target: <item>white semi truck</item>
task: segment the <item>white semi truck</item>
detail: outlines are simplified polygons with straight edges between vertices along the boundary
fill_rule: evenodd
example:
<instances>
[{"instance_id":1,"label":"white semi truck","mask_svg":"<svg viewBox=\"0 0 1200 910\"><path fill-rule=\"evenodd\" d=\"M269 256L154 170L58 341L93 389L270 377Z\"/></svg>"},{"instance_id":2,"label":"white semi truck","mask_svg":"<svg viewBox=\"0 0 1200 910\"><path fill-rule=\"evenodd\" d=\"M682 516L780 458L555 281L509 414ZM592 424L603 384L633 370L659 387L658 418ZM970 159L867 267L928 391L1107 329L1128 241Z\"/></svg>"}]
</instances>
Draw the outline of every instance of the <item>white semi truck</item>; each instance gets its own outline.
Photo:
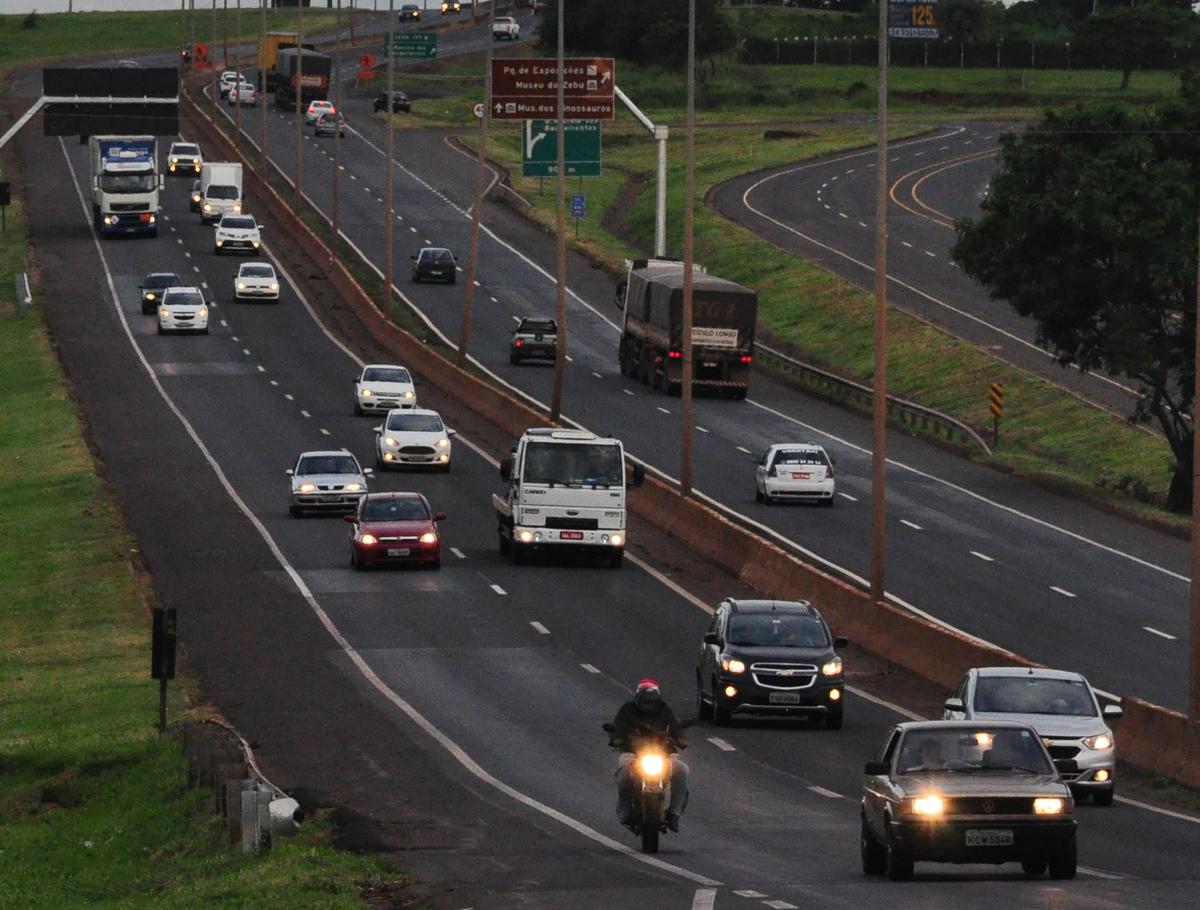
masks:
<instances>
[{"instance_id":1,"label":"white semi truck","mask_svg":"<svg viewBox=\"0 0 1200 910\"><path fill-rule=\"evenodd\" d=\"M159 169L155 136L116 136L89 136L93 218L97 229L103 237L127 234L155 236L157 232L163 176Z\"/></svg>"},{"instance_id":2,"label":"white semi truck","mask_svg":"<svg viewBox=\"0 0 1200 910\"><path fill-rule=\"evenodd\" d=\"M621 441L578 430L534 428L527 430L500 464L500 474L508 486L503 496L492 495L498 523L499 548L502 555L511 554L515 563L522 563L532 551L582 547L598 553L613 568L621 567L626 540L626 481L624 451ZM633 466L633 486L641 485L645 474L640 465Z\"/></svg>"}]
</instances>

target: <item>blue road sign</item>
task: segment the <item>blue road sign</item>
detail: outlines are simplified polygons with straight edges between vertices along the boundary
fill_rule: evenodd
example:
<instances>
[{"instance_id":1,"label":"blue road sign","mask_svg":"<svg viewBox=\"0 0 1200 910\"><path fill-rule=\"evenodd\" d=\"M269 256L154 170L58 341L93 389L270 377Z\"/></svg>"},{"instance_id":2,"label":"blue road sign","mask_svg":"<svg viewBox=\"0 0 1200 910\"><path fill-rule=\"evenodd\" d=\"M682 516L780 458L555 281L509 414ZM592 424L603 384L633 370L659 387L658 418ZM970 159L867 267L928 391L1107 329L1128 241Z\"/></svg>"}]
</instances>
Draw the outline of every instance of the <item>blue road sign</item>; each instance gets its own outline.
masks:
<instances>
[{"instance_id":1,"label":"blue road sign","mask_svg":"<svg viewBox=\"0 0 1200 910\"><path fill-rule=\"evenodd\" d=\"M586 205L586 198L584 194L576 194L571 196L571 217L578 219L585 217Z\"/></svg>"}]
</instances>

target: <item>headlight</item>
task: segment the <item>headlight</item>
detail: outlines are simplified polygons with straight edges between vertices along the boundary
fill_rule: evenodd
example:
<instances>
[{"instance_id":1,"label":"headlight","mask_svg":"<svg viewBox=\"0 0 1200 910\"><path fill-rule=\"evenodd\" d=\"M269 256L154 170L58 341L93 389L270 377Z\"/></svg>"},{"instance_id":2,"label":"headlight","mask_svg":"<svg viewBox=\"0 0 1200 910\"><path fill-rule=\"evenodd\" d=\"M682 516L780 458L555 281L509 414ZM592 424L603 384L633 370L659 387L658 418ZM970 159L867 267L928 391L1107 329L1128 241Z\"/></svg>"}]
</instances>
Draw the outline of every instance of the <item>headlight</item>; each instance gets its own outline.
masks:
<instances>
[{"instance_id":1,"label":"headlight","mask_svg":"<svg viewBox=\"0 0 1200 910\"><path fill-rule=\"evenodd\" d=\"M519 533L518 537L521 543L529 543L533 541L533 533L527 530L524 530Z\"/></svg>"},{"instance_id":2,"label":"headlight","mask_svg":"<svg viewBox=\"0 0 1200 910\"><path fill-rule=\"evenodd\" d=\"M108 215L103 217L103 222L107 225L113 224L117 222L116 216Z\"/></svg>"},{"instance_id":3,"label":"headlight","mask_svg":"<svg viewBox=\"0 0 1200 910\"><path fill-rule=\"evenodd\" d=\"M411 391L405 391L402 397L406 399L411 399L414 397L414 393Z\"/></svg>"},{"instance_id":4,"label":"headlight","mask_svg":"<svg viewBox=\"0 0 1200 910\"><path fill-rule=\"evenodd\" d=\"M357 492L363 490L363 485L359 483L350 483L345 486L345 490L349 492Z\"/></svg>"},{"instance_id":5,"label":"headlight","mask_svg":"<svg viewBox=\"0 0 1200 910\"><path fill-rule=\"evenodd\" d=\"M610 538L609 543L615 546L623 545L623 537L619 534L613 534Z\"/></svg>"},{"instance_id":6,"label":"headlight","mask_svg":"<svg viewBox=\"0 0 1200 910\"><path fill-rule=\"evenodd\" d=\"M432 544L437 542L438 538L434 532L425 532L419 537L419 542L425 544Z\"/></svg>"},{"instance_id":7,"label":"headlight","mask_svg":"<svg viewBox=\"0 0 1200 910\"><path fill-rule=\"evenodd\" d=\"M371 397L374 393L368 388L362 388L360 392L361 397Z\"/></svg>"},{"instance_id":8,"label":"headlight","mask_svg":"<svg viewBox=\"0 0 1200 910\"><path fill-rule=\"evenodd\" d=\"M394 446L399 445L396 439L387 436L384 440L385 445Z\"/></svg>"},{"instance_id":9,"label":"headlight","mask_svg":"<svg viewBox=\"0 0 1200 910\"><path fill-rule=\"evenodd\" d=\"M437 447L442 448L449 446L449 441L446 437L438 440L436 444Z\"/></svg>"},{"instance_id":10,"label":"headlight","mask_svg":"<svg viewBox=\"0 0 1200 910\"><path fill-rule=\"evenodd\" d=\"M174 167L178 162L178 161L177 157L173 156L172 156L169 160L171 166Z\"/></svg>"},{"instance_id":11,"label":"headlight","mask_svg":"<svg viewBox=\"0 0 1200 910\"><path fill-rule=\"evenodd\" d=\"M268 290L274 292L278 292L279 288L277 283L272 282L268 286Z\"/></svg>"},{"instance_id":12,"label":"headlight","mask_svg":"<svg viewBox=\"0 0 1200 910\"><path fill-rule=\"evenodd\" d=\"M1064 800L1060 798L1036 798L1033 803L1034 811L1036 815L1050 815L1059 814L1063 812L1065 805Z\"/></svg>"},{"instance_id":13,"label":"headlight","mask_svg":"<svg viewBox=\"0 0 1200 910\"><path fill-rule=\"evenodd\" d=\"M201 194L193 193L191 197L193 202L199 203L201 199Z\"/></svg>"},{"instance_id":14,"label":"headlight","mask_svg":"<svg viewBox=\"0 0 1200 910\"><path fill-rule=\"evenodd\" d=\"M647 753L642 755L638 759L639 769L644 776L651 778L658 778L662 776L665 766L665 761L662 755L654 753Z\"/></svg>"},{"instance_id":15,"label":"headlight","mask_svg":"<svg viewBox=\"0 0 1200 910\"><path fill-rule=\"evenodd\" d=\"M310 493L315 492L317 488L315 484L311 483L302 483L299 488L299 492L304 493Z\"/></svg>"},{"instance_id":16,"label":"headlight","mask_svg":"<svg viewBox=\"0 0 1200 910\"><path fill-rule=\"evenodd\" d=\"M260 241L256 239L252 239L251 242L253 247L256 249L260 246Z\"/></svg>"},{"instance_id":17,"label":"headlight","mask_svg":"<svg viewBox=\"0 0 1200 910\"><path fill-rule=\"evenodd\" d=\"M198 317L206 319L208 315L208 311L207 307L200 307L197 312Z\"/></svg>"},{"instance_id":18,"label":"headlight","mask_svg":"<svg viewBox=\"0 0 1200 910\"><path fill-rule=\"evenodd\" d=\"M215 246L219 247L223 245L224 241L223 239L217 239L215 242Z\"/></svg>"},{"instance_id":19,"label":"headlight","mask_svg":"<svg viewBox=\"0 0 1200 910\"><path fill-rule=\"evenodd\" d=\"M235 203L232 210L236 213L241 213L242 209L240 203Z\"/></svg>"},{"instance_id":20,"label":"headlight","mask_svg":"<svg viewBox=\"0 0 1200 910\"><path fill-rule=\"evenodd\" d=\"M363 533L360 538L360 542L365 545L373 545L377 543L377 538L369 533Z\"/></svg>"},{"instance_id":21,"label":"headlight","mask_svg":"<svg viewBox=\"0 0 1200 910\"><path fill-rule=\"evenodd\" d=\"M937 796L927 796L913 799L910 803L912 814L927 816L941 816L944 811L944 804L942 799Z\"/></svg>"},{"instance_id":22,"label":"headlight","mask_svg":"<svg viewBox=\"0 0 1200 910\"><path fill-rule=\"evenodd\" d=\"M843 661L839 656L834 658L823 664L821 669L822 675L829 677L836 676L842 673L843 669Z\"/></svg>"},{"instance_id":23,"label":"headlight","mask_svg":"<svg viewBox=\"0 0 1200 910\"><path fill-rule=\"evenodd\" d=\"M746 666L743 661L726 657L722 659L721 665L723 670L735 674L740 674L745 672Z\"/></svg>"},{"instance_id":24,"label":"headlight","mask_svg":"<svg viewBox=\"0 0 1200 910\"><path fill-rule=\"evenodd\" d=\"M195 158L191 161L193 165L198 167L200 165L200 161L199 158Z\"/></svg>"},{"instance_id":25,"label":"headlight","mask_svg":"<svg viewBox=\"0 0 1200 910\"><path fill-rule=\"evenodd\" d=\"M1082 740L1085 746L1094 750L1105 750L1112 747L1114 743L1113 738L1111 734L1106 733L1095 736L1087 737Z\"/></svg>"},{"instance_id":26,"label":"headlight","mask_svg":"<svg viewBox=\"0 0 1200 910\"><path fill-rule=\"evenodd\" d=\"M209 212L213 209L211 203L204 203L203 207L204 211Z\"/></svg>"},{"instance_id":27,"label":"headlight","mask_svg":"<svg viewBox=\"0 0 1200 910\"><path fill-rule=\"evenodd\" d=\"M244 282L237 282L236 286L238 290L245 290L247 286Z\"/></svg>"},{"instance_id":28,"label":"headlight","mask_svg":"<svg viewBox=\"0 0 1200 910\"><path fill-rule=\"evenodd\" d=\"M156 299L156 294L153 292L147 292L145 296L147 300L152 301Z\"/></svg>"},{"instance_id":29,"label":"headlight","mask_svg":"<svg viewBox=\"0 0 1200 910\"><path fill-rule=\"evenodd\" d=\"M170 310L165 307L161 307L159 311L160 317L165 318L170 317Z\"/></svg>"}]
</instances>

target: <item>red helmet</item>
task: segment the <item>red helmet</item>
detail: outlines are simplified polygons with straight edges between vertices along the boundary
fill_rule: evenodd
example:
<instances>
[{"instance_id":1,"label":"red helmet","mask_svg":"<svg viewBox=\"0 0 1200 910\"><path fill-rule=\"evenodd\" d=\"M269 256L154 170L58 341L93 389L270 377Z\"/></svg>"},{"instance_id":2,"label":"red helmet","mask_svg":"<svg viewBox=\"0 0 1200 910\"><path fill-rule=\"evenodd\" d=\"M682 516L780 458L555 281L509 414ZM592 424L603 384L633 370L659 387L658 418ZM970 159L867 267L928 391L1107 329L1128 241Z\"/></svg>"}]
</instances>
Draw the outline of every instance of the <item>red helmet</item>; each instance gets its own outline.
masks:
<instances>
[{"instance_id":1,"label":"red helmet","mask_svg":"<svg viewBox=\"0 0 1200 910\"><path fill-rule=\"evenodd\" d=\"M650 678L644 678L638 682L634 692L634 702L640 710L647 712L655 711L662 702L661 691L657 682Z\"/></svg>"}]
</instances>

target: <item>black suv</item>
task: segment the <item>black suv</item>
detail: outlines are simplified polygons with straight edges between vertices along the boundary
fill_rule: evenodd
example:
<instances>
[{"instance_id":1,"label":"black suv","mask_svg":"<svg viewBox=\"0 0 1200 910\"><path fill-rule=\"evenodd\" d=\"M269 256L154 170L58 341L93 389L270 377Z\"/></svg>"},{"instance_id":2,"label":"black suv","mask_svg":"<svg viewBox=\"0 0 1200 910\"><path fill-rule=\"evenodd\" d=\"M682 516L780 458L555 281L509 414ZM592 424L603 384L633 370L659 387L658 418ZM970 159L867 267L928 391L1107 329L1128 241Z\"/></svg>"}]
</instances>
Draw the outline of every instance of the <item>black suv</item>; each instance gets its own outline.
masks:
<instances>
[{"instance_id":1,"label":"black suv","mask_svg":"<svg viewBox=\"0 0 1200 910\"><path fill-rule=\"evenodd\" d=\"M843 722L844 700L843 662L834 649L847 647L846 639L833 636L817 610L807 601L739 600L726 598L718 607L702 643L697 668L697 699L700 716L712 718L718 726L729 724L735 712L760 715L806 716L814 720L823 720L826 727L840 730Z\"/></svg>"},{"instance_id":2,"label":"black suv","mask_svg":"<svg viewBox=\"0 0 1200 910\"><path fill-rule=\"evenodd\" d=\"M392 113L411 113L411 102L407 95L401 91L392 91ZM373 112L385 112L387 107L387 92L376 94L373 104Z\"/></svg>"}]
</instances>

